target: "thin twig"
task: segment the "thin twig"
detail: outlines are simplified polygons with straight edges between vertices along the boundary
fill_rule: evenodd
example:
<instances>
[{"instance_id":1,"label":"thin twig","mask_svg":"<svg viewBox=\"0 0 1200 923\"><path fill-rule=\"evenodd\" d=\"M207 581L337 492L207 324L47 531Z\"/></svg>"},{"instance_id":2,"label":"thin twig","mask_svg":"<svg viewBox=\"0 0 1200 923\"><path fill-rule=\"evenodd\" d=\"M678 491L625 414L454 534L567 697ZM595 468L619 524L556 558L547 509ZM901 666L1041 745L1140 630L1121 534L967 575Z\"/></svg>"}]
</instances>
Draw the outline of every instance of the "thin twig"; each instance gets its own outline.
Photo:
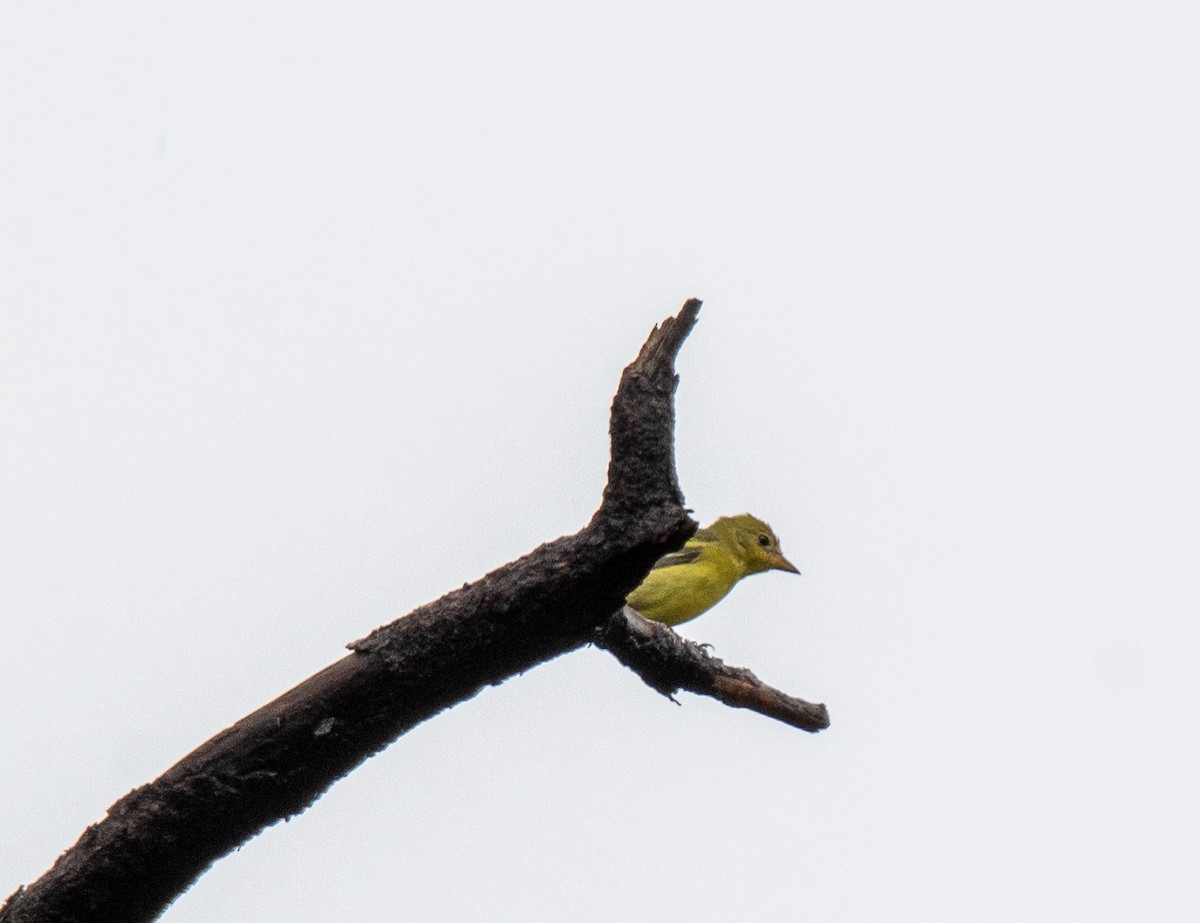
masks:
<instances>
[{"instance_id":1,"label":"thin twig","mask_svg":"<svg viewBox=\"0 0 1200 923\"><path fill-rule=\"evenodd\" d=\"M828 728L830 722L827 707L788 695L764 683L748 670L727 665L700 646L681 637L668 626L645 619L625 605L597 632L593 643L611 652L618 660L638 674L649 686L670 697L682 690L710 696L732 707L746 708L806 731L815 732Z\"/></svg>"}]
</instances>

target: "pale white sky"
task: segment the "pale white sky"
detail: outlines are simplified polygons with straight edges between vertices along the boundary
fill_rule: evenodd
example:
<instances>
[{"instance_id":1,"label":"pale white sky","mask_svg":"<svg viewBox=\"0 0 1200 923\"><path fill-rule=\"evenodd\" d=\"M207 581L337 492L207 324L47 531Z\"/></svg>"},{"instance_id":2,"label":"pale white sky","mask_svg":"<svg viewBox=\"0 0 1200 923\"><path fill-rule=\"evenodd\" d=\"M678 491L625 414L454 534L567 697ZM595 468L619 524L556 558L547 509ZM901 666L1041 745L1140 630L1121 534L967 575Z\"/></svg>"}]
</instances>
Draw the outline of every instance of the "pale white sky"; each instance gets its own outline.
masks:
<instances>
[{"instance_id":1,"label":"pale white sky","mask_svg":"<svg viewBox=\"0 0 1200 923\"><path fill-rule=\"evenodd\" d=\"M610 396L649 328L694 294L706 305L680 360L678 462L684 493L702 521L745 509L770 520L804 576L758 576L685 632L789 692L829 703L834 727L816 738L695 696L671 706L601 652L580 651L509 682L419 728L339 784L313 808L218 863L165 917L166 921L868 920L1195 920L1200 913L1200 736L1194 714L1200 695L1200 399L1195 360L1200 333L1200 16L1194 3L796 4L242 3L7 3L0 11L0 738L0 892L37 877L120 795L155 776L204 739L341 655L347 641L587 520L603 487Z\"/></svg>"}]
</instances>

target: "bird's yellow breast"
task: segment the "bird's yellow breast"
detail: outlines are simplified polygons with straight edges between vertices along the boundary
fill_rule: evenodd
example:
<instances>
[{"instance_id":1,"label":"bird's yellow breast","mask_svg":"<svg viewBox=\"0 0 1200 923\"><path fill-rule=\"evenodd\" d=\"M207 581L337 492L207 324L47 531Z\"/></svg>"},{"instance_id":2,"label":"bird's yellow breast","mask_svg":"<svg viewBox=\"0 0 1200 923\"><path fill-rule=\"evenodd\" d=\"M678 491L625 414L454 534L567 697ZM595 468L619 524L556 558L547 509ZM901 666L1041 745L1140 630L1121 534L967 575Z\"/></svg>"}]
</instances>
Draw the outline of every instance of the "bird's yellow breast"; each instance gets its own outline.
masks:
<instances>
[{"instance_id":1,"label":"bird's yellow breast","mask_svg":"<svg viewBox=\"0 0 1200 923\"><path fill-rule=\"evenodd\" d=\"M644 617L673 626L691 620L711 608L726 595L745 573L736 559L716 543L704 543L697 558L690 562L658 567L650 571L646 578L627 598L627 603Z\"/></svg>"}]
</instances>

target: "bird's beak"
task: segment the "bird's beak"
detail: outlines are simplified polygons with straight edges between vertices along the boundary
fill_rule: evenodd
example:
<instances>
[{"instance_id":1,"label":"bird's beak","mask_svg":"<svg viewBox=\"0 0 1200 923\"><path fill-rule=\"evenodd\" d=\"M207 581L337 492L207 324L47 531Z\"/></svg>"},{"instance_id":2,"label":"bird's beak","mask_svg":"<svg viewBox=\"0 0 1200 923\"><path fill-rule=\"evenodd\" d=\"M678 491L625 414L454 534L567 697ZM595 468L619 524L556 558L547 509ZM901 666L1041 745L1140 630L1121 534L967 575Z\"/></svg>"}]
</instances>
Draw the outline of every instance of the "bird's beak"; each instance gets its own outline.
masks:
<instances>
[{"instance_id":1,"label":"bird's beak","mask_svg":"<svg viewBox=\"0 0 1200 923\"><path fill-rule=\"evenodd\" d=\"M800 574L800 571L781 554L775 554L770 557L770 562L771 568L789 572L791 573Z\"/></svg>"}]
</instances>

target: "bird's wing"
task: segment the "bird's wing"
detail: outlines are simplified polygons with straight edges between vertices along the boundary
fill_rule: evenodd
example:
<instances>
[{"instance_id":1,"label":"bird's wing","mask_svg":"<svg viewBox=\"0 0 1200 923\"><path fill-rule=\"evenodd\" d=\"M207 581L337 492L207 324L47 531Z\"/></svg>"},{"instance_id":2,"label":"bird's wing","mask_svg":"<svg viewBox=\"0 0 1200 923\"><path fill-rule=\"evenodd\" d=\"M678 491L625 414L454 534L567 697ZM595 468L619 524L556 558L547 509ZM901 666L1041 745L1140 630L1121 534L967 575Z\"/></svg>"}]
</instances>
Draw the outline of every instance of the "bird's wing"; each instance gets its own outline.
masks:
<instances>
[{"instance_id":1,"label":"bird's wing","mask_svg":"<svg viewBox=\"0 0 1200 923\"><path fill-rule=\"evenodd\" d=\"M656 561L650 570L656 570L667 567L691 563L700 557L701 553L701 547L685 546L684 548L666 555Z\"/></svg>"},{"instance_id":2,"label":"bird's wing","mask_svg":"<svg viewBox=\"0 0 1200 923\"><path fill-rule=\"evenodd\" d=\"M690 538L682 549L668 554L662 557L652 566L651 570L691 563L698 559L702 553L705 546L718 541L718 537L710 529L704 528L699 530Z\"/></svg>"}]
</instances>

